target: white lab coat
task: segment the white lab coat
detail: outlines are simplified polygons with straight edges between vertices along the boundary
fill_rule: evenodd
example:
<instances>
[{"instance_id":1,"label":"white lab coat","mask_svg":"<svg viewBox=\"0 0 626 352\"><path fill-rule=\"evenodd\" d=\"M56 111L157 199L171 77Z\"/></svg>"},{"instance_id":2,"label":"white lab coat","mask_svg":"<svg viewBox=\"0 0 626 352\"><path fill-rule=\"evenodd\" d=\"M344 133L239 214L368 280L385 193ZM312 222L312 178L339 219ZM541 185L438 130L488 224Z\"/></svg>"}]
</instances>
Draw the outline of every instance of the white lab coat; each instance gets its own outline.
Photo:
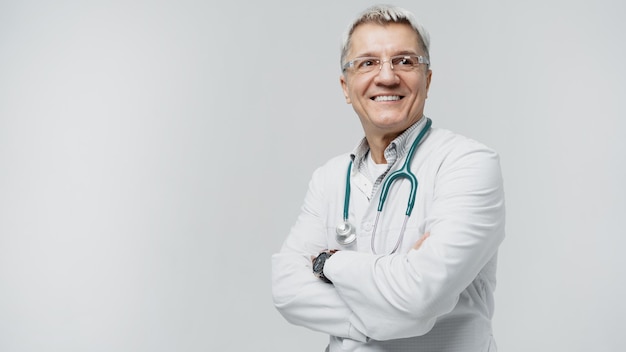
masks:
<instances>
[{"instance_id":1,"label":"white lab coat","mask_svg":"<svg viewBox=\"0 0 626 352\"><path fill-rule=\"evenodd\" d=\"M366 178L354 168L351 176L350 221L357 229L357 244L342 246L335 241L335 228L342 220L346 174L350 156L346 154L332 159L313 174L301 213L279 252L272 257L272 286L275 306L289 322L331 335L328 351L404 351L469 352L496 351L491 328L491 319L493 315L497 249L504 237L504 195L498 155L480 143L445 130L433 128L417 150L411 168L419 182L414 210L409 220L402 244L396 254L388 255L397 240L404 218L410 187L406 180L396 181L387 198L376 232L376 255L371 253L370 244L372 229L378 206L379 188L370 202ZM326 262L324 273L334 284L326 284L312 275L311 257L326 249L340 249ZM409 145L401 145L399 158L390 171L401 168ZM419 250L410 249L425 231L431 234ZM413 128L406 144L410 144L420 130Z\"/></svg>"}]
</instances>

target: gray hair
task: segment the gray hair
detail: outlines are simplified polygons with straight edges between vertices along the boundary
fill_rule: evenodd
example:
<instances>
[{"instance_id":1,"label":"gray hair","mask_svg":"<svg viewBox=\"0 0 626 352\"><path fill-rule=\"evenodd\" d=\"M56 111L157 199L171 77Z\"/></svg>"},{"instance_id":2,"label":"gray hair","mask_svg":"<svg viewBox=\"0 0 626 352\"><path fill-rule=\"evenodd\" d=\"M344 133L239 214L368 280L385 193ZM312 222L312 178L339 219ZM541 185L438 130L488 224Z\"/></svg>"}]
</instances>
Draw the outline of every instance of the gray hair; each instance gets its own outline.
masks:
<instances>
[{"instance_id":1,"label":"gray hair","mask_svg":"<svg viewBox=\"0 0 626 352\"><path fill-rule=\"evenodd\" d=\"M402 8L389 5L375 5L368 8L356 17L344 34L341 47L341 59L340 63L342 68L351 44L351 38L354 31L359 25L367 23L373 23L383 25L391 23L402 23L410 25L414 29L418 36L419 40L419 45L424 52L425 56L429 59L430 36L427 31L415 18L412 13Z\"/></svg>"}]
</instances>

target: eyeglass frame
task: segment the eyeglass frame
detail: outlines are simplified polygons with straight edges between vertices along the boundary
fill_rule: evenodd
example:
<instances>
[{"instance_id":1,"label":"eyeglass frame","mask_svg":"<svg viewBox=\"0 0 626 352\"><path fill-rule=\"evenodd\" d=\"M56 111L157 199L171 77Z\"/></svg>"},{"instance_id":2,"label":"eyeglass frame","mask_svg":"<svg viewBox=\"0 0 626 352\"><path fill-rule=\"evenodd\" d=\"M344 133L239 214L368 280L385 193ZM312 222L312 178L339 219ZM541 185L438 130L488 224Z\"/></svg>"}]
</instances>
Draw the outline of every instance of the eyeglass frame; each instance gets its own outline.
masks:
<instances>
[{"instance_id":1,"label":"eyeglass frame","mask_svg":"<svg viewBox=\"0 0 626 352\"><path fill-rule=\"evenodd\" d=\"M419 59L417 65L411 66L411 69L418 67L420 64L424 64L429 65L430 63L428 58L424 56L412 54L404 54L400 55L395 55L390 57L386 60L383 60L379 57L358 57L346 63L341 67L343 72L350 68L354 68L357 73L358 69L355 65L356 62L362 60L370 59L376 62L377 60L379 63L378 65L379 71L382 70L384 63L388 62L392 71L397 72L401 72L399 71L395 71L393 63L394 59L402 59L410 57ZM360 73L369 73L374 71L374 69L370 71L362 72ZM409 72L407 71L401 71L403 72Z\"/></svg>"}]
</instances>

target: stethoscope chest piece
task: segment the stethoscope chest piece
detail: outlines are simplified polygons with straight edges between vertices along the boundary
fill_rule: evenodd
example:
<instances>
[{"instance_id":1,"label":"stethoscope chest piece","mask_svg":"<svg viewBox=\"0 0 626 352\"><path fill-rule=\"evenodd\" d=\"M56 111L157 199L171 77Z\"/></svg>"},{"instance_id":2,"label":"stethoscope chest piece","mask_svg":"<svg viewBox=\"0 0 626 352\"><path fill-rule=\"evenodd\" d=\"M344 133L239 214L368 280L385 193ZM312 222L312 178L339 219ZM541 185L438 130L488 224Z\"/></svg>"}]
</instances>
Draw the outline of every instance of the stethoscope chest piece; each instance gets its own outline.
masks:
<instances>
[{"instance_id":1,"label":"stethoscope chest piece","mask_svg":"<svg viewBox=\"0 0 626 352\"><path fill-rule=\"evenodd\" d=\"M354 227L347 221L343 221L337 226L336 231L336 240L338 244L342 245L346 245L350 244L355 241L356 237L356 233Z\"/></svg>"}]
</instances>

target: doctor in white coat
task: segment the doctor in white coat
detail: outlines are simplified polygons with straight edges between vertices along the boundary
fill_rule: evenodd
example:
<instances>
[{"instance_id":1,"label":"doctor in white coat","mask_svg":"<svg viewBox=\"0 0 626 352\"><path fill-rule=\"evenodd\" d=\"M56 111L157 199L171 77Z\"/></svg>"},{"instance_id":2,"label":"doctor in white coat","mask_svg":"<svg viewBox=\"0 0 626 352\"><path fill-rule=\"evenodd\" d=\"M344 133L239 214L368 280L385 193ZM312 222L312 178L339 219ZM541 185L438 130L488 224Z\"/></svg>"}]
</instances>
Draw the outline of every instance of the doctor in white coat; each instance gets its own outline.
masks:
<instances>
[{"instance_id":1,"label":"doctor in white coat","mask_svg":"<svg viewBox=\"0 0 626 352\"><path fill-rule=\"evenodd\" d=\"M279 252L272 256L272 292L275 306L288 321L329 335L328 351L401 351L470 352L497 351L490 323L494 310L497 250L504 237L505 217L503 187L498 156L493 150L473 140L436 127L430 128L430 120L424 116L424 107L432 75L429 65L429 35L407 10L388 6L374 6L359 15L348 29L341 54L342 73L340 81L347 102L352 105L361 122L365 136L353 151L333 158L314 172L299 216ZM407 202L411 195L411 184L407 178L399 178L392 184L381 212L379 204L385 181L404 165L414 141L417 146L407 164L417 181L413 210L407 213ZM346 230L345 220L352 229Z\"/></svg>"}]
</instances>

